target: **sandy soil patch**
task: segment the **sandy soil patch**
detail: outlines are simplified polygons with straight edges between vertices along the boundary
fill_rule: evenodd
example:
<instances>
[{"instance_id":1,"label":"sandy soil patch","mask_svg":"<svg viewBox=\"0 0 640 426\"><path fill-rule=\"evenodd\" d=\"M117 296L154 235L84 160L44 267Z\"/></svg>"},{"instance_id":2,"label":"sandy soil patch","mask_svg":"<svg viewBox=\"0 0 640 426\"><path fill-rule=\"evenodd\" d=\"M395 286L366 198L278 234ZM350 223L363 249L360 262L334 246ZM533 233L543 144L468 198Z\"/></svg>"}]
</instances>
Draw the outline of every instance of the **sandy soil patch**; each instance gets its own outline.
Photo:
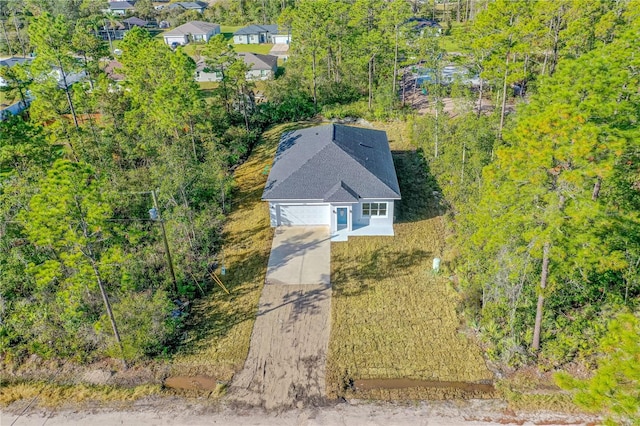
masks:
<instances>
[{"instance_id":1,"label":"sandy soil patch","mask_svg":"<svg viewBox=\"0 0 640 426\"><path fill-rule=\"evenodd\" d=\"M118 424L143 426L154 425L188 425L192 426L217 424L226 426L265 425L281 426L350 425L410 426L427 425L431 426L450 425L537 425L588 425L599 424L596 417L567 415L545 412L514 413L499 401L474 400L463 402L458 401L428 402L409 404L390 404L386 403L370 404L359 401L353 401L326 406L267 413L260 409L242 409L213 405L206 402L174 398L157 398L139 402L125 409L101 406L69 409L53 412L42 409L32 409L20 417L20 407L15 405L1 413L2 424L21 426L37 426L76 425L107 426Z\"/></svg>"},{"instance_id":2,"label":"sandy soil patch","mask_svg":"<svg viewBox=\"0 0 640 426\"><path fill-rule=\"evenodd\" d=\"M229 390L229 400L234 404L265 407L267 410L282 409L293 406L321 405L325 403L325 367L328 342L331 299L331 288L327 285L265 285L261 297L252 336L250 351L243 370L234 377Z\"/></svg>"}]
</instances>

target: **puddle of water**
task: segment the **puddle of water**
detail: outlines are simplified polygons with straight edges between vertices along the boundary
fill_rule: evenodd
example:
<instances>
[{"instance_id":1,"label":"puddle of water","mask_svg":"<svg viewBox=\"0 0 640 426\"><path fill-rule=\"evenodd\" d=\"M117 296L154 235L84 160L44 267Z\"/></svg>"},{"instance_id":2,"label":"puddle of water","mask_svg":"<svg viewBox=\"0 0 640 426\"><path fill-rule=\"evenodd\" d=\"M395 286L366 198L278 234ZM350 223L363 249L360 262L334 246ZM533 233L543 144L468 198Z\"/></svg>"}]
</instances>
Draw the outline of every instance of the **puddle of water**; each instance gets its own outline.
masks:
<instances>
[{"instance_id":1,"label":"puddle of water","mask_svg":"<svg viewBox=\"0 0 640 426\"><path fill-rule=\"evenodd\" d=\"M215 378L204 376L175 376L167 378L164 382L164 386L175 389L177 389L207 391L211 391L215 390L218 383Z\"/></svg>"},{"instance_id":2,"label":"puddle of water","mask_svg":"<svg viewBox=\"0 0 640 426\"><path fill-rule=\"evenodd\" d=\"M467 392L475 392L492 393L496 390L492 384L473 383L465 382L439 381L433 381L413 379L362 379L354 381L355 391L382 389L395 389L418 388L434 388L457 389Z\"/></svg>"}]
</instances>

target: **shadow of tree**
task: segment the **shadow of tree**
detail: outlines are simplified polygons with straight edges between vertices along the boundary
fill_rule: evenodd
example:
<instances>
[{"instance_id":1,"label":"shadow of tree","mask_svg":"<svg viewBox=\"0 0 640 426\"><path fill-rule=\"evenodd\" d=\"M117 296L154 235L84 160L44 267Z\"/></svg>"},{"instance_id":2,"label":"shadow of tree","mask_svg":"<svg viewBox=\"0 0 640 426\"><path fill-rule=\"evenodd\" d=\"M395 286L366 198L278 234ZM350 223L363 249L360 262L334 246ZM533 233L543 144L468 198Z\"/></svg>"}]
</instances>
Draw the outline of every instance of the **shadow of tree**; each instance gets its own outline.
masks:
<instances>
[{"instance_id":1,"label":"shadow of tree","mask_svg":"<svg viewBox=\"0 0 640 426\"><path fill-rule=\"evenodd\" d=\"M192 305L190 314L185 323L184 329L186 338L178 344L178 352L184 355L197 354L208 354L207 349L226 336L239 324L255 319L260 292L264 280L271 247L272 233L269 223L268 207L260 200L267 177L265 166L271 165L279 142L282 135L297 129L317 125L317 122L304 122L277 126L265 132L259 141L253 148L250 157L234 170L238 184L229 200L230 208L229 222L225 226L223 237L225 249L227 273L223 279L224 284L231 294L227 294L206 276L203 285L207 293ZM313 301L301 297L297 299L292 296L290 303L295 303L299 312L313 308ZM235 222L235 226L228 226L230 222ZM236 344L241 347L243 342ZM319 297L312 295L312 299Z\"/></svg>"},{"instance_id":2,"label":"shadow of tree","mask_svg":"<svg viewBox=\"0 0 640 426\"><path fill-rule=\"evenodd\" d=\"M271 263L268 268L269 274L286 267L288 263L297 258L303 253L316 248L323 243L329 244L330 237L327 232L326 237L319 237L316 233L312 231L296 234L286 231L280 229L276 229L275 233L282 232L287 232L286 239L281 236L279 238L280 241L277 246L272 248L270 256L277 261L277 265ZM266 283L276 284L277 282L270 280L268 275ZM320 284L320 282L306 282L300 284Z\"/></svg>"},{"instance_id":3,"label":"shadow of tree","mask_svg":"<svg viewBox=\"0 0 640 426\"><path fill-rule=\"evenodd\" d=\"M293 324L299 319L304 316L311 316L320 313L321 309L320 302L331 298L331 285L301 285L299 286L293 286L292 290L285 293L282 298L282 303L274 305L270 303L261 303L258 310L257 316L264 316L281 308L288 305L292 305L292 310L287 323L289 325ZM289 331L290 326L286 326L286 331Z\"/></svg>"},{"instance_id":4,"label":"shadow of tree","mask_svg":"<svg viewBox=\"0 0 640 426\"><path fill-rule=\"evenodd\" d=\"M397 215L396 223L410 222L432 218L443 214L447 210L441 199L442 191L435 178L431 175L428 164L421 150L415 151L396 151L392 152L394 163L398 178L402 199L395 204Z\"/></svg>"},{"instance_id":5,"label":"shadow of tree","mask_svg":"<svg viewBox=\"0 0 640 426\"><path fill-rule=\"evenodd\" d=\"M405 274L404 270L421 263L432 256L431 252L421 249L417 249L410 252L392 252L387 248L381 248L354 259L344 256L338 255L333 259L335 263L341 266L333 271L334 295L340 297L357 296L369 290L371 286L366 282L374 280L380 280L392 277L399 277Z\"/></svg>"}]
</instances>

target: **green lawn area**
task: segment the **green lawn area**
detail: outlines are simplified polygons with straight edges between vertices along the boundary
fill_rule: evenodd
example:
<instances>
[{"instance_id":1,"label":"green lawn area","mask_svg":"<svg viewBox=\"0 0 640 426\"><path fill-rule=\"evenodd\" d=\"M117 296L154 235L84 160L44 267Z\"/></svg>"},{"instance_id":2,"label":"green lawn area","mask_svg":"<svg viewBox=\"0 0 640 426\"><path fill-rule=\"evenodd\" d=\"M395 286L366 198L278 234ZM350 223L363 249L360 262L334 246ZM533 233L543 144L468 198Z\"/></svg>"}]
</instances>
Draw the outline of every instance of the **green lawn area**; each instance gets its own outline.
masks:
<instances>
[{"instance_id":1,"label":"green lawn area","mask_svg":"<svg viewBox=\"0 0 640 426\"><path fill-rule=\"evenodd\" d=\"M236 52L248 52L262 54L268 54L273 46L273 44L233 44L233 47Z\"/></svg>"},{"instance_id":2,"label":"green lawn area","mask_svg":"<svg viewBox=\"0 0 640 426\"><path fill-rule=\"evenodd\" d=\"M464 36L468 25L467 23L460 23L452 22L452 26L451 31L449 35L444 35L440 37L440 44L443 49L448 52L459 52L464 53L468 50L463 47L461 40Z\"/></svg>"},{"instance_id":3,"label":"green lawn area","mask_svg":"<svg viewBox=\"0 0 640 426\"><path fill-rule=\"evenodd\" d=\"M221 32L225 37L227 39L232 39L233 37L233 33L241 28L243 28L243 26L233 26L221 25Z\"/></svg>"},{"instance_id":4,"label":"green lawn area","mask_svg":"<svg viewBox=\"0 0 640 426\"><path fill-rule=\"evenodd\" d=\"M471 340L458 331L462 323L455 312L459 300L446 274L434 275L431 270L433 257L442 257L445 249L446 225L440 210L433 198L425 196L433 191L424 160L409 146L404 123L394 123L386 128L391 144L403 198L397 206L398 219L395 227L396 237L351 237L348 242L331 244L331 279L333 287L331 333L327 365L327 389L330 397L354 395L347 384L359 379L384 379L403 378L436 381L476 383L490 381L493 377L484 362L481 349ZM358 391L354 397L365 399L438 399L448 397L493 397L493 394L465 393L458 389L431 387L405 389ZM375 128L385 128L377 123Z\"/></svg>"}]
</instances>

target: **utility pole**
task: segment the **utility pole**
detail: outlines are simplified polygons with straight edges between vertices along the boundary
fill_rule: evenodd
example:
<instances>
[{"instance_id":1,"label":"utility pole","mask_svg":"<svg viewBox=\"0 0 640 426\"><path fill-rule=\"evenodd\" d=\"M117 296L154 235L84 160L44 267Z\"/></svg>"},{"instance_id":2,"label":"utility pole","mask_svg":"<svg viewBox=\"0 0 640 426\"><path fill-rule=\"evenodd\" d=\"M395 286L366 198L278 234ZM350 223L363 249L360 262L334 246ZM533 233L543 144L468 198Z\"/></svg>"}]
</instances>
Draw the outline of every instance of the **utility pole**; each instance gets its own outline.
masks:
<instances>
[{"instance_id":1,"label":"utility pole","mask_svg":"<svg viewBox=\"0 0 640 426\"><path fill-rule=\"evenodd\" d=\"M177 283L173 267L172 260L165 229L164 222L161 217L160 211L158 207L157 199L155 190L152 190L151 192L153 200L154 208L149 211L151 219L159 221L161 226L165 250L168 264L172 279L174 291L177 295L178 291Z\"/></svg>"}]
</instances>

